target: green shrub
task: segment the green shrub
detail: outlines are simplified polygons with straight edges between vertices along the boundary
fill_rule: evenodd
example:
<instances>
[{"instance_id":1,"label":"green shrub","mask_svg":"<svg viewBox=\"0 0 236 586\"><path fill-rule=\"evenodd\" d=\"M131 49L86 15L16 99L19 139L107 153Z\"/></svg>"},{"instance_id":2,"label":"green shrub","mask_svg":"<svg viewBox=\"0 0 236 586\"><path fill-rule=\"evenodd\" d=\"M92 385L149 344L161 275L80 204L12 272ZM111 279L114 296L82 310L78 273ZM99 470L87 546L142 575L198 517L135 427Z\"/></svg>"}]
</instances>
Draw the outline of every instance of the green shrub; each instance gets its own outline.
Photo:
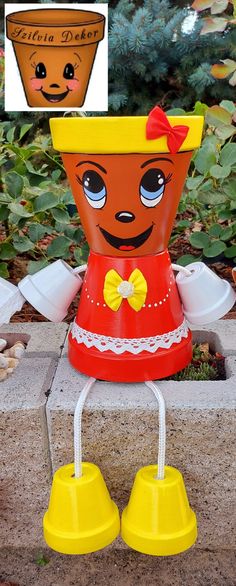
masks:
<instances>
[{"instance_id":1,"label":"green shrub","mask_svg":"<svg viewBox=\"0 0 236 586\"><path fill-rule=\"evenodd\" d=\"M236 263L236 179L235 175L236 167L236 143L231 141L236 134L234 122L236 118L236 106L231 102L223 100L219 106L213 106L209 108L202 104L198 103L195 108L195 112L205 111L205 131L201 147L194 153L184 191L180 202L179 211L181 215L188 215L188 219L181 220L177 223L171 239L172 243L181 232L188 233L187 240L199 252L198 259L205 258L212 259L222 254L227 259L233 259ZM196 258L188 254L179 258L178 263L185 265Z\"/></svg>"},{"instance_id":2,"label":"green shrub","mask_svg":"<svg viewBox=\"0 0 236 586\"><path fill-rule=\"evenodd\" d=\"M87 259L88 248L85 242L78 215L73 205L73 214L71 218L68 212L68 206L74 203L71 192L65 180L65 173L59 157L52 149L50 136L36 135L34 142L25 144L26 136L33 124L25 124L18 130L6 122L0 125L0 162L2 173L2 189L0 195L0 222L4 228L3 237L0 244L0 276L8 277L7 262L19 254L27 253L29 259L28 270L32 273L47 265L52 260L56 258L71 259L73 265L83 262ZM49 237L49 241L46 247L42 241L44 237Z\"/></svg>"}]
</instances>

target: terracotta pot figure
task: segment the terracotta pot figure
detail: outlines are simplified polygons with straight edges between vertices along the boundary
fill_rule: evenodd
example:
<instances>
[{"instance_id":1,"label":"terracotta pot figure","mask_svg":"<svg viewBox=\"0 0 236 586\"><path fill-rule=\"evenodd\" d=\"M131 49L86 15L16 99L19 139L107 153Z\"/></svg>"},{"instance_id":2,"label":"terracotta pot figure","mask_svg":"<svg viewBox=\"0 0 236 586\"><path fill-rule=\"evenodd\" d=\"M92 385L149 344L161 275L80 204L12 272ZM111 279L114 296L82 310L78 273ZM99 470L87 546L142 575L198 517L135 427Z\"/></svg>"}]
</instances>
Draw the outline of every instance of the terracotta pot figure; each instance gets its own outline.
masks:
<instances>
[{"instance_id":1,"label":"terracotta pot figure","mask_svg":"<svg viewBox=\"0 0 236 586\"><path fill-rule=\"evenodd\" d=\"M69 340L69 359L74 367L87 374L101 379L117 381L138 381L165 377L185 367L192 360L191 334L184 317L167 247L174 219L193 151L200 144L203 121L201 117L168 118L162 113L167 124L176 127L178 140L178 124L181 143L175 144L175 135L167 142L166 133L159 138L149 137L152 117L95 118L51 119L51 128L54 147L62 152L63 160L90 248L90 254L77 316Z\"/></svg>"},{"instance_id":2,"label":"terracotta pot figure","mask_svg":"<svg viewBox=\"0 0 236 586\"><path fill-rule=\"evenodd\" d=\"M30 107L63 107L67 108L74 107L81 107L84 102L89 81L99 42L104 38L105 17L101 14L90 11L67 9L50 9L25 10L7 15L7 37L12 41L25 92L27 102Z\"/></svg>"}]
</instances>

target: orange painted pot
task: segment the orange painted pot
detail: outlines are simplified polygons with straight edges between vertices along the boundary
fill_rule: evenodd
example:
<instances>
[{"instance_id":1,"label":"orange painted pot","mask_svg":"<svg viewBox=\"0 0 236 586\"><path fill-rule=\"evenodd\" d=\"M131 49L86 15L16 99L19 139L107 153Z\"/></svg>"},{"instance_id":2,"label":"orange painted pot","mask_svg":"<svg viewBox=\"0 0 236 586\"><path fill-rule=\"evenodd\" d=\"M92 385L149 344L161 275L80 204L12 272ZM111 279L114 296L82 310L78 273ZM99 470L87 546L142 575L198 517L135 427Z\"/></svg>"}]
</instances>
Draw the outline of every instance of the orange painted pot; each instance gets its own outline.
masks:
<instances>
[{"instance_id":1,"label":"orange painted pot","mask_svg":"<svg viewBox=\"0 0 236 586\"><path fill-rule=\"evenodd\" d=\"M7 16L7 37L12 41L25 92L27 102L30 107L62 107L66 108L83 106L99 41L103 39L104 33L105 17L101 14L90 11L67 9L37 9L12 13Z\"/></svg>"},{"instance_id":2,"label":"orange painted pot","mask_svg":"<svg viewBox=\"0 0 236 586\"><path fill-rule=\"evenodd\" d=\"M77 315L68 339L68 357L73 366L87 375L104 380L134 382L166 377L185 367L192 359L191 333L185 321L167 247L176 212L193 150L200 144L203 124L203 117L168 117L158 108L147 117L56 118L50 121L54 148L60 150L75 200L91 251L89 257Z\"/></svg>"}]
</instances>

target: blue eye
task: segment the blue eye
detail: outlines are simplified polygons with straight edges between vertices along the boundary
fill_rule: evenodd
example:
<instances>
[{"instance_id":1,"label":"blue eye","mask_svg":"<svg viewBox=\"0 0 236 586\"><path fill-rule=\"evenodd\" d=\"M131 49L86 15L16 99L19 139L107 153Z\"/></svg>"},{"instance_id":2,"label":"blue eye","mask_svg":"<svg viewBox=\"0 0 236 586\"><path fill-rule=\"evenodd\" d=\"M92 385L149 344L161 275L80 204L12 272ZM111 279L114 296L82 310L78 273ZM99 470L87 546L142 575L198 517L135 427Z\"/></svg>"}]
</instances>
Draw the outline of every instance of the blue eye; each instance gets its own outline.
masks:
<instances>
[{"instance_id":1,"label":"blue eye","mask_svg":"<svg viewBox=\"0 0 236 586\"><path fill-rule=\"evenodd\" d=\"M96 171L92 170L88 170L83 174L82 181L77 177L80 184L82 184L84 193L89 204L94 208L101 209L105 205L106 199L106 187L104 182L101 176Z\"/></svg>"},{"instance_id":2,"label":"blue eye","mask_svg":"<svg viewBox=\"0 0 236 586\"><path fill-rule=\"evenodd\" d=\"M166 183L170 182L171 175L165 176L162 170L153 168L150 169L144 174L140 183L140 194L141 202L147 207L155 207L161 200L163 196L165 188Z\"/></svg>"}]
</instances>

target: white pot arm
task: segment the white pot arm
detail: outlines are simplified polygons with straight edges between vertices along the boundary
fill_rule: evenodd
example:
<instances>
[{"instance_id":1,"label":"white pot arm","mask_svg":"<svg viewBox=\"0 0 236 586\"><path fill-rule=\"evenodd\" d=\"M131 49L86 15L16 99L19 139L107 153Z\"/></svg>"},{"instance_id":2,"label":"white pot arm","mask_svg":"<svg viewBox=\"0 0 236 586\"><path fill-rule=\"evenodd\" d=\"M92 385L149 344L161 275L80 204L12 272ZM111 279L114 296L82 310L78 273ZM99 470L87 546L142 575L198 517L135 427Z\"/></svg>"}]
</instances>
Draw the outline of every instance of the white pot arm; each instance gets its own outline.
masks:
<instances>
[{"instance_id":1,"label":"white pot arm","mask_svg":"<svg viewBox=\"0 0 236 586\"><path fill-rule=\"evenodd\" d=\"M16 312L21 310L26 300L25 299L17 287L3 278L0 278L0 326L9 323L10 319Z\"/></svg>"},{"instance_id":2,"label":"white pot arm","mask_svg":"<svg viewBox=\"0 0 236 586\"><path fill-rule=\"evenodd\" d=\"M185 267L182 266L174 263L172 263L171 266L173 270L173 271L177 271L181 273L181 271L184 275L189 276L191 275L191 271Z\"/></svg>"},{"instance_id":3,"label":"white pot arm","mask_svg":"<svg viewBox=\"0 0 236 586\"><path fill-rule=\"evenodd\" d=\"M79 274L86 271L87 269L87 264L82 264L84 265L81 265L75 268L74 271L74 272Z\"/></svg>"}]
</instances>

